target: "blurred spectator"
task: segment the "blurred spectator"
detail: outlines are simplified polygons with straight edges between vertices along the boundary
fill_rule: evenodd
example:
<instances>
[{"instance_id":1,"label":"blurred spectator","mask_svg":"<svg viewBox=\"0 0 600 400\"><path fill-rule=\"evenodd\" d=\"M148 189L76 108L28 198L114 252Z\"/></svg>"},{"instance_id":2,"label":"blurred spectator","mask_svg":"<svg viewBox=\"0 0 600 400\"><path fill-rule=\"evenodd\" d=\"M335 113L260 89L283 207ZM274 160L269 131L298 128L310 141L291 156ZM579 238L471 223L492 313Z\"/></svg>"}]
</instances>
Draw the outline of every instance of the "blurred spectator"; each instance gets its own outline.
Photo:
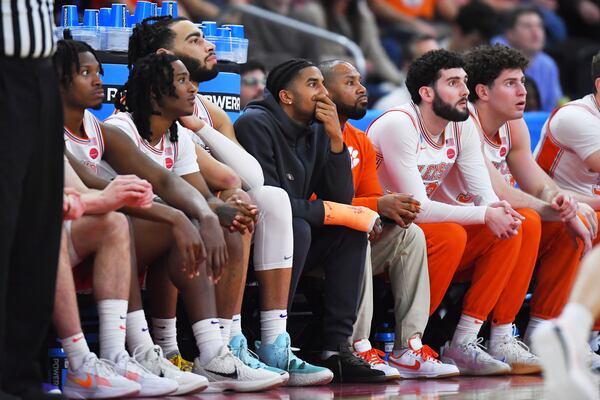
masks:
<instances>
[{"instance_id":1,"label":"blurred spectator","mask_svg":"<svg viewBox=\"0 0 600 400\"><path fill-rule=\"evenodd\" d=\"M422 35L414 38L405 45L404 54L404 62L403 75L406 76L406 73L412 61L420 57L427 52L432 50L436 50L440 48L440 44L432 36ZM383 97L375 103L374 108L380 110L386 111L394 107L396 107L411 100L411 96L404 82L400 86L387 95Z\"/></svg>"},{"instance_id":2,"label":"blurred spectator","mask_svg":"<svg viewBox=\"0 0 600 400\"><path fill-rule=\"evenodd\" d=\"M431 22L435 14L435 6L436 0L422 0L418 1L410 0L368 0L369 5L375 15L383 22L391 25L395 25L396 29L404 30L411 33L420 33L437 37L438 32Z\"/></svg>"},{"instance_id":3,"label":"blurred spectator","mask_svg":"<svg viewBox=\"0 0 600 400\"><path fill-rule=\"evenodd\" d=\"M540 95L535 81L530 78L526 76L525 87L527 91L526 100L525 111L529 112L530 111L540 111L541 107Z\"/></svg>"},{"instance_id":4,"label":"blurred spectator","mask_svg":"<svg viewBox=\"0 0 600 400\"><path fill-rule=\"evenodd\" d=\"M582 37L597 40L600 36L600 0L558 0L559 6L559 13L567 23L569 35L573 36Z\"/></svg>"},{"instance_id":5,"label":"blurred spectator","mask_svg":"<svg viewBox=\"0 0 600 400\"><path fill-rule=\"evenodd\" d=\"M497 34L497 23L499 16L492 7L485 3L474 0L460 8L455 20L452 25L452 32L451 36L440 43L441 47L453 51L461 53L478 46L489 43L493 36Z\"/></svg>"},{"instance_id":6,"label":"blurred spectator","mask_svg":"<svg viewBox=\"0 0 600 400\"><path fill-rule=\"evenodd\" d=\"M545 41L545 32L543 26L543 16L536 6L519 6L509 13L507 20L507 29L504 36L498 37L495 42L513 47L521 51L531 61L525 73L537 84L541 101L541 110L546 111L552 111L557 105L559 100L563 96L559 76L559 70L554 60L547 54L543 52Z\"/></svg>"},{"instance_id":7,"label":"blurred spectator","mask_svg":"<svg viewBox=\"0 0 600 400\"><path fill-rule=\"evenodd\" d=\"M248 62L241 65L240 70L241 80L240 93L241 109L243 109L250 101L262 99L264 90L266 83L266 68L261 62L254 60L248 60Z\"/></svg>"}]
</instances>

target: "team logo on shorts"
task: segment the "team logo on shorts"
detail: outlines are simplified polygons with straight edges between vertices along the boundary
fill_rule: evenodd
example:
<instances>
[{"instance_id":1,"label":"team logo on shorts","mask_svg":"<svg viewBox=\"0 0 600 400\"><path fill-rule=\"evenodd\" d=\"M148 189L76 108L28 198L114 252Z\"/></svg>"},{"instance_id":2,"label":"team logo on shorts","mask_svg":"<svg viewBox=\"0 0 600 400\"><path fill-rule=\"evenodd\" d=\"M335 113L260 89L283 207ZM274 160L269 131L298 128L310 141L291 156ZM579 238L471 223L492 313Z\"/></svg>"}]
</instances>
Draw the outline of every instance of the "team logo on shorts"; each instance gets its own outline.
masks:
<instances>
[{"instance_id":1,"label":"team logo on shorts","mask_svg":"<svg viewBox=\"0 0 600 400\"><path fill-rule=\"evenodd\" d=\"M503 157L507 154L507 149L506 147L502 147L499 152L500 156Z\"/></svg>"},{"instance_id":2,"label":"team logo on shorts","mask_svg":"<svg viewBox=\"0 0 600 400\"><path fill-rule=\"evenodd\" d=\"M95 159L97 158L99 154L98 149L94 148L91 148L89 152L89 156L93 159Z\"/></svg>"},{"instance_id":3,"label":"team logo on shorts","mask_svg":"<svg viewBox=\"0 0 600 400\"><path fill-rule=\"evenodd\" d=\"M173 159L169 158L166 158L165 161L165 166L167 169L171 169L173 166Z\"/></svg>"},{"instance_id":4,"label":"team logo on shorts","mask_svg":"<svg viewBox=\"0 0 600 400\"><path fill-rule=\"evenodd\" d=\"M449 159L453 159L455 157L456 153L454 149L452 148L451 148L447 150L447 156Z\"/></svg>"}]
</instances>

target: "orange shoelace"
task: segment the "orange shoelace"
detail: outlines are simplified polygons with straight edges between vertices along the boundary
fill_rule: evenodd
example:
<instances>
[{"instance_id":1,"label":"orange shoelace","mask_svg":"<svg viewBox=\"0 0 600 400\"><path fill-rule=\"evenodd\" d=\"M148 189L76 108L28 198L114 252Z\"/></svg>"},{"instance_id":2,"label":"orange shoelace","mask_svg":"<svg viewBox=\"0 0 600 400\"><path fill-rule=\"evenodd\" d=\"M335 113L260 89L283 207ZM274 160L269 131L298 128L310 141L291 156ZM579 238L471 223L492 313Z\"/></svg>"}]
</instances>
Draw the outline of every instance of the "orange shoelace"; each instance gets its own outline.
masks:
<instances>
[{"instance_id":1,"label":"orange shoelace","mask_svg":"<svg viewBox=\"0 0 600 400\"><path fill-rule=\"evenodd\" d=\"M374 365L381 364L385 364L385 363L381 357L386 355L385 354L385 353L375 348L371 348L370 350L363 352L357 354L364 360L370 364Z\"/></svg>"},{"instance_id":2,"label":"orange shoelace","mask_svg":"<svg viewBox=\"0 0 600 400\"><path fill-rule=\"evenodd\" d=\"M427 345L423 345L420 349L417 350L413 350L414 353L421 357L425 361L429 360L433 362L439 363L440 362L437 358L439 355L432 349L428 346Z\"/></svg>"}]
</instances>

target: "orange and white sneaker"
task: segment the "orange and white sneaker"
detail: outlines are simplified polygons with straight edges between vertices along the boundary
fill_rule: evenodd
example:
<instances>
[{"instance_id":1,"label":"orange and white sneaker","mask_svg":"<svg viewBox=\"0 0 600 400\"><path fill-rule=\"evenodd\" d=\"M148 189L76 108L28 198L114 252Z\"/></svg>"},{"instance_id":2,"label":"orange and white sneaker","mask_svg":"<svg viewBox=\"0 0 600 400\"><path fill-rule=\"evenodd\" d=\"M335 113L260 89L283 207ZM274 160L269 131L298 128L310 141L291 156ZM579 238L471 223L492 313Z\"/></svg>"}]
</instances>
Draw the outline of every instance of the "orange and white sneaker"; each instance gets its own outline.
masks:
<instances>
[{"instance_id":1,"label":"orange and white sneaker","mask_svg":"<svg viewBox=\"0 0 600 400\"><path fill-rule=\"evenodd\" d=\"M98 399L117 398L137 395L141 389L140 385L117 374L110 362L104 360L98 359L94 353L89 353L84 359L82 365L76 370L69 369L67 373L67 378L63 386L63 394L67 397L73 399Z\"/></svg>"},{"instance_id":2,"label":"orange and white sneaker","mask_svg":"<svg viewBox=\"0 0 600 400\"><path fill-rule=\"evenodd\" d=\"M437 359L438 354L428 346L422 344L419 336L415 336L408 340L409 348L404 351L400 356L396 357L391 353L388 359L388 363L398 370L401 378L407 379L430 378L442 378L456 376L460 374L458 368L454 365L443 363Z\"/></svg>"},{"instance_id":3,"label":"orange and white sneaker","mask_svg":"<svg viewBox=\"0 0 600 400\"><path fill-rule=\"evenodd\" d=\"M364 360L374 369L384 372L387 380L399 379L400 377L398 370L388 365L381 357L385 355L383 352L372 347L368 339L360 339L353 342L353 351L354 355Z\"/></svg>"}]
</instances>

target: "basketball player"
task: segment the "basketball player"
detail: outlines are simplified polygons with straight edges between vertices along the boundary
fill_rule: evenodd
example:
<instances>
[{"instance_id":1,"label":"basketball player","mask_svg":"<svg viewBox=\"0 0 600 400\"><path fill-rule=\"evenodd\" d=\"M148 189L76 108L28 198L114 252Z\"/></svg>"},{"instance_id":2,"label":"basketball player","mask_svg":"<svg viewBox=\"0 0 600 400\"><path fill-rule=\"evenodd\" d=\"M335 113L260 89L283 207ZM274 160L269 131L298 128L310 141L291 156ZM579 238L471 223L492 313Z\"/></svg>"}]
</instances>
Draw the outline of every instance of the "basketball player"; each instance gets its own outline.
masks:
<instances>
[{"instance_id":1,"label":"basketball player","mask_svg":"<svg viewBox=\"0 0 600 400\"><path fill-rule=\"evenodd\" d=\"M451 342L443 348L442 361L456 365L462 374L489 375L510 373L511 366L492 357L480 347L479 330L496 305L514 270L521 241L519 230L522 218L507 202L499 201L492 188L488 175L481 172L486 170L475 126L467 121L469 114L467 103L468 91L463 59L458 54L436 49L415 60L409 69L406 82L413 101L388 111L371 124L368 133L378 153L378 174L383 187L391 192L412 193L421 204L421 210L416 219L426 235L444 229L443 234L461 235L467 243L457 265L430 264L429 274L432 296L443 296L456 271L456 279L470 280L471 284L463 303L463 312ZM446 177L454 168L461 171L464 183L474 195L474 204L462 206L437 201L430 199L441 186L447 184ZM446 230L447 223L451 223L454 231ZM432 310L440 303L432 300ZM433 270L432 265L441 267Z\"/></svg>"},{"instance_id":2,"label":"basketball player","mask_svg":"<svg viewBox=\"0 0 600 400\"><path fill-rule=\"evenodd\" d=\"M353 346L356 353L375 368L383 370L390 377L399 376L403 378L437 378L459 375L459 370L453 365L443 364L436 359L437 355L432 349L420 342L428 320L430 300L426 242L421 229L412 222L419 212L419 202L410 196L392 193L383 195L376 172L376 154L370 141L364 133L351 125L347 119L359 120L365 115L368 102L367 90L361 83L361 76L351 64L338 60L321 63L319 67L324 77L324 84L337 108L345 142L351 155L353 179L355 190L353 205L365 205L389 219L390 224L385 224L380 238L371 243L371 254L367 256L361 304L355 325ZM377 350L372 348L369 341L372 312L372 275L385 273L389 274L395 301L396 337L393 354L388 358L389 366L379 357Z\"/></svg>"},{"instance_id":3,"label":"basketball player","mask_svg":"<svg viewBox=\"0 0 600 400\"><path fill-rule=\"evenodd\" d=\"M234 170L241 179L242 185L260 209L261 217L257 223L254 238L253 266L260 290L261 343L270 344L275 343L286 348L290 347L291 341L286 331L287 310L293 258L292 212L287 194L278 187L264 185L263 171L257 161L238 144L232 124L226 113L204 96L197 94L194 110L194 116L181 118L182 123L196 133L193 137L194 141L201 146L196 148L201 171L213 190L223 190L222 198L226 199L228 195L227 187L215 187L214 177L222 168L213 167L216 158ZM204 39L202 31L190 21L181 18L161 17L146 20L134 30L129 47L129 63L134 64L139 57L156 52L166 52L175 54L183 61L190 73L191 78L196 84L213 79L218 73L214 45ZM290 374L288 385L312 385L322 380L319 374L313 375L302 362L289 362L288 358L295 357L290 351L284 349L271 359L274 367L286 369ZM230 346L238 357L254 365L257 360L248 353L247 342L241 331L241 317L238 313L233 318ZM223 302L229 301L231 294L224 290ZM210 148L212 157L203 148Z\"/></svg>"},{"instance_id":4,"label":"basketball player","mask_svg":"<svg viewBox=\"0 0 600 400\"><path fill-rule=\"evenodd\" d=\"M65 136L65 144L74 156L102 175L111 169L121 173L132 173L147 179L164 202L180 209L192 218L168 208L165 212L157 212L155 203L145 214L148 219L136 218L132 220L138 265L150 265L163 271L162 284L173 284L182 295L192 326L200 354L197 361L211 377L210 382L211 390L231 390L248 391L261 390L281 384L281 375L249 369L230 353L221 338L216 314L214 283L221 275L220 269L227 260L227 251L217 215L213 213L203 196L194 188L176 175L159 166L141 152L123 132L96 120L85 108L98 106L102 102L100 73L101 67L92 49L81 42L65 41L60 44L55 60L61 80L65 117L65 126L69 131ZM221 217L229 215L227 225L233 227L232 220L245 221L246 216L237 214L239 208L224 205ZM194 224L193 220L200 221L200 226ZM170 293L172 289L160 287ZM166 296L163 302L173 298ZM162 295L154 293L160 300Z\"/></svg>"}]
</instances>

